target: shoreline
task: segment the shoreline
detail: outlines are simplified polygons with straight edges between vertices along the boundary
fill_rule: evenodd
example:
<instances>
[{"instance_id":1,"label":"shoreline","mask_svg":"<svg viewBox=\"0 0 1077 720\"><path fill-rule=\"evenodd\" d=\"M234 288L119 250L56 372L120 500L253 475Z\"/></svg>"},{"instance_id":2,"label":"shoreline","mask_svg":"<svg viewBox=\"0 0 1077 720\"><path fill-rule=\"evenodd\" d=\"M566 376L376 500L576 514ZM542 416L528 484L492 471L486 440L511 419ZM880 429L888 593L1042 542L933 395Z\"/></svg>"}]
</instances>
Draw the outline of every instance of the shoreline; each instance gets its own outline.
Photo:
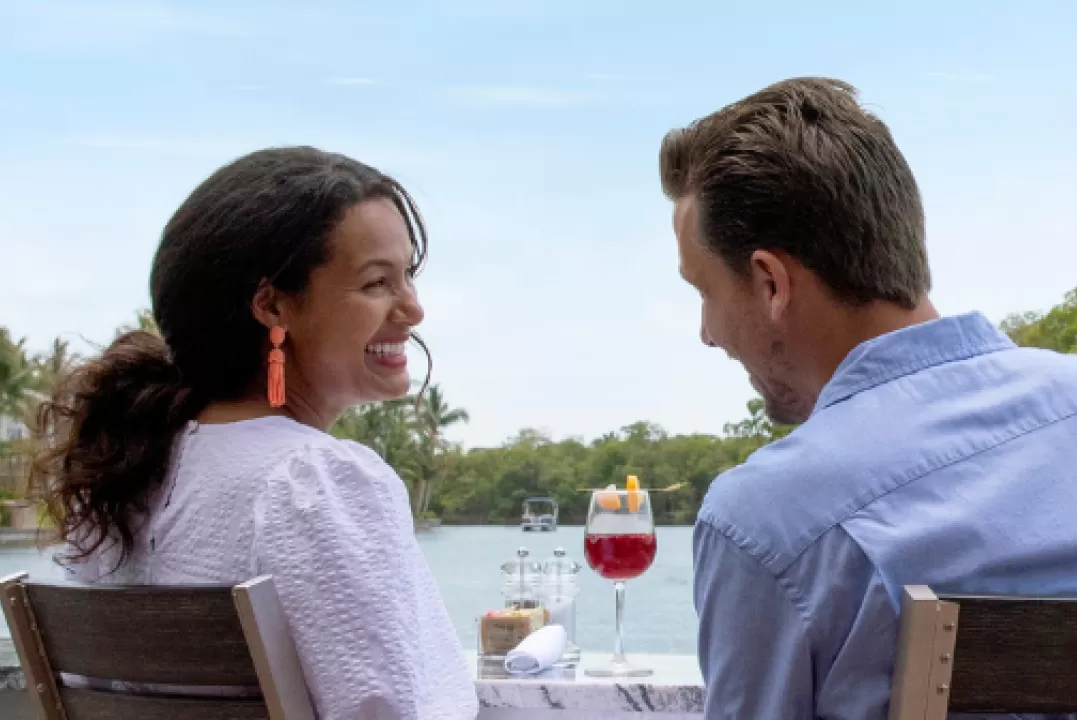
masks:
<instances>
[{"instance_id":1,"label":"shoreline","mask_svg":"<svg viewBox=\"0 0 1077 720\"><path fill-rule=\"evenodd\" d=\"M7 549L19 549L39 547L43 550L60 543L59 535L52 531L33 529L18 529L7 527L0 527L0 550Z\"/></svg>"}]
</instances>

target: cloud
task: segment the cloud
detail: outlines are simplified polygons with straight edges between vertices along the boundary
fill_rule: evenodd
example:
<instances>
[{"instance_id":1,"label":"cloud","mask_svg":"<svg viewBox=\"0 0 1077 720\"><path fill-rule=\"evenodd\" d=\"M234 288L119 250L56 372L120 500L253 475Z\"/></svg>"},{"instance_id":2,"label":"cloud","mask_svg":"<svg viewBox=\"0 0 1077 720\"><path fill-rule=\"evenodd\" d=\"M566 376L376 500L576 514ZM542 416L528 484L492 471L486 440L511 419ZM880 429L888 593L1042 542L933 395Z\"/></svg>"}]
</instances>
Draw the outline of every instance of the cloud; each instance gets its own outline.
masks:
<instances>
[{"instance_id":1,"label":"cloud","mask_svg":"<svg viewBox=\"0 0 1077 720\"><path fill-rule=\"evenodd\" d=\"M72 2L20 3L14 6L14 23L18 30L18 43L40 49L73 49L110 48L115 45L159 43L161 37L189 34L217 37L236 37L252 35L251 24L219 14L195 13L186 8L153 0L145 2L133 2L129 0L102 0L98 2Z\"/></svg>"},{"instance_id":2,"label":"cloud","mask_svg":"<svg viewBox=\"0 0 1077 720\"><path fill-rule=\"evenodd\" d=\"M121 28L148 32L183 28L185 21L173 8L157 3L109 2L86 3L64 2L21 4L16 9L26 17L51 23L62 23L81 27L89 31Z\"/></svg>"},{"instance_id":3,"label":"cloud","mask_svg":"<svg viewBox=\"0 0 1077 720\"><path fill-rule=\"evenodd\" d=\"M187 156L219 159L233 157L253 149L237 142L224 142L191 138L127 134L116 135L104 134L76 134L64 138L68 144L85 148L124 151L175 156Z\"/></svg>"},{"instance_id":4,"label":"cloud","mask_svg":"<svg viewBox=\"0 0 1077 720\"><path fill-rule=\"evenodd\" d=\"M594 94L541 88L511 87L489 87L474 86L449 88L442 92L449 99L470 105L483 106L564 106L588 103L595 99Z\"/></svg>"},{"instance_id":5,"label":"cloud","mask_svg":"<svg viewBox=\"0 0 1077 720\"><path fill-rule=\"evenodd\" d=\"M67 145L94 151L111 151L135 155L158 156L167 161L181 161L185 159L223 163L261 148L310 144L361 159L397 173L407 170L415 172L416 168L438 167L438 156L417 150L414 146L381 137L366 137L358 139L351 133L329 134L322 132L305 133L300 130L293 134L261 133L235 137L227 135L213 138L175 134L140 134L136 132L114 132L71 134L63 137L62 141Z\"/></svg>"},{"instance_id":6,"label":"cloud","mask_svg":"<svg viewBox=\"0 0 1077 720\"><path fill-rule=\"evenodd\" d=\"M930 77L938 78L950 81L966 82L970 81L979 82L989 81L993 79L992 74L982 73L959 73L936 71L930 71L925 74Z\"/></svg>"},{"instance_id":7,"label":"cloud","mask_svg":"<svg viewBox=\"0 0 1077 720\"><path fill-rule=\"evenodd\" d=\"M368 86L380 84L377 80L368 77L355 76L351 77L338 77L330 78L325 81L327 85L342 86Z\"/></svg>"},{"instance_id":8,"label":"cloud","mask_svg":"<svg viewBox=\"0 0 1077 720\"><path fill-rule=\"evenodd\" d=\"M19 48L45 52L106 51L112 53L133 48L142 49L164 41L193 36L233 40L259 38L264 42L296 36L322 36L340 26L345 13L299 4L262 7L245 3L183 3L170 0L55 0L40 2L33 0L10 0L0 3L4 16L0 21L11 25L11 38ZM346 17L353 22L358 11L349 9Z\"/></svg>"}]
</instances>

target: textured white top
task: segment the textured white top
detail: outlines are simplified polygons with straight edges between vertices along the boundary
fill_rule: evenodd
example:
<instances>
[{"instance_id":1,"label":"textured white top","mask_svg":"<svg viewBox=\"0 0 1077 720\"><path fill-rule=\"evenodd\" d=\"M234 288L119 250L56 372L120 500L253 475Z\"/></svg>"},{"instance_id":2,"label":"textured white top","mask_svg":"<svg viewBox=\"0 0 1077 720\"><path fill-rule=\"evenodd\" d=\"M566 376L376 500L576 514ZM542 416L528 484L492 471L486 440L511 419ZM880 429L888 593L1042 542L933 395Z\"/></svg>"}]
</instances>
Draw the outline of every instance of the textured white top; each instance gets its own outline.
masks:
<instances>
[{"instance_id":1,"label":"textured white top","mask_svg":"<svg viewBox=\"0 0 1077 720\"><path fill-rule=\"evenodd\" d=\"M447 720L472 719L477 715L477 699L463 651L415 538L406 489L396 473L371 450L278 416L216 426L191 423L176 441L171 476L150 500L149 513L137 532L134 553L113 573L119 551L110 547L91 560L73 566L73 576L80 581L125 584L235 584L266 573L272 575L302 663L308 686L320 718Z\"/></svg>"}]
</instances>

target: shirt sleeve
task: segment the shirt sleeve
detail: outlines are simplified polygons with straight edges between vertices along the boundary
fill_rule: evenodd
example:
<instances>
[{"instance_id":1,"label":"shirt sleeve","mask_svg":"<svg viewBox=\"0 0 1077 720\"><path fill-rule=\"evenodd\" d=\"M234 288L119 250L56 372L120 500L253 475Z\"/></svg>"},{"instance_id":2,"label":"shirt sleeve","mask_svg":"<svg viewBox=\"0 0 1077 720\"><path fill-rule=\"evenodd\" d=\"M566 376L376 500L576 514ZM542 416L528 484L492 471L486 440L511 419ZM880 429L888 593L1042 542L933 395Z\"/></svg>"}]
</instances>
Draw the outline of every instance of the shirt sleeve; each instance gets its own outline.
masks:
<instances>
[{"instance_id":1,"label":"shirt sleeve","mask_svg":"<svg viewBox=\"0 0 1077 720\"><path fill-rule=\"evenodd\" d=\"M403 521L396 497L356 457L335 450L314 448L302 451L272 473L256 506L256 555L260 572L272 575L297 648L309 690L320 719L352 718L406 720L420 717L421 690L416 668L421 665L416 630L419 598L407 567L415 560L407 553L408 544L400 541Z\"/></svg>"},{"instance_id":2,"label":"shirt sleeve","mask_svg":"<svg viewBox=\"0 0 1077 720\"><path fill-rule=\"evenodd\" d=\"M697 523L694 538L695 582L694 599L700 623L698 652L705 685L705 716L710 720L810 720L814 718L813 671L807 625L782 582L704 518Z\"/></svg>"}]
</instances>

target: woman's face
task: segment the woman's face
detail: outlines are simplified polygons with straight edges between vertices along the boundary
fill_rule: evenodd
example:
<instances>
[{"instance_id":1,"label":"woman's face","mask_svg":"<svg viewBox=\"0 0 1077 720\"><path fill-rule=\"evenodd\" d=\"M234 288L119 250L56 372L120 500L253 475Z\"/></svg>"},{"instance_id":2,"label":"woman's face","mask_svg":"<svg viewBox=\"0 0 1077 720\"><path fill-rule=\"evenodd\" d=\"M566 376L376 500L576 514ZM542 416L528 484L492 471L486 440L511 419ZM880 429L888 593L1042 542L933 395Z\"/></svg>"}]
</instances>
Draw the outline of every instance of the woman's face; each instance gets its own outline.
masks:
<instances>
[{"instance_id":1,"label":"woman's face","mask_svg":"<svg viewBox=\"0 0 1077 720\"><path fill-rule=\"evenodd\" d=\"M291 406L294 391L301 401L322 413L335 415L356 404L400 397L410 390L405 347L412 329L425 317L411 278L412 247L406 222L390 199L375 199L354 205L330 234L330 261L313 271L305 294L282 303L281 319L287 330L286 356L287 390Z\"/></svg>"}]
</instances>

